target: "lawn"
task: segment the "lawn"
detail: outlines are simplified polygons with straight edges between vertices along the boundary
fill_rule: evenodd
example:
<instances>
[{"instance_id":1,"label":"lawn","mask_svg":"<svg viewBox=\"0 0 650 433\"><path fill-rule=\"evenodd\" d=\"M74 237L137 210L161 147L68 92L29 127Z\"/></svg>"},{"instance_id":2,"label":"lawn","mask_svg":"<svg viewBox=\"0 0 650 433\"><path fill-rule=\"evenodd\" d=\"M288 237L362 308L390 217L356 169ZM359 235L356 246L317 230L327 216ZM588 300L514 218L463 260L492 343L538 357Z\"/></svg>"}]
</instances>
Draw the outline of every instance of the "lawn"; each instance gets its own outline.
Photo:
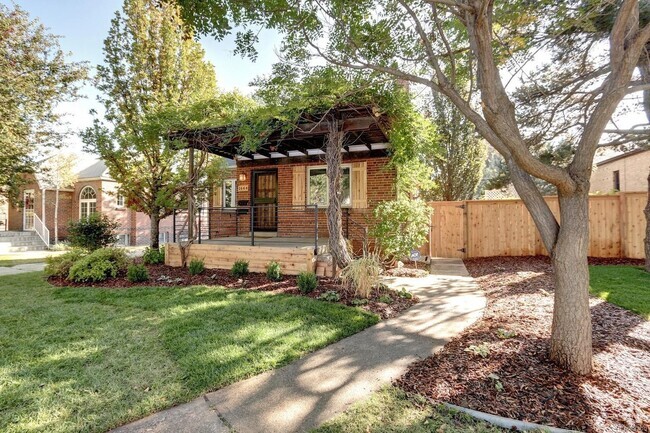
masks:
<instances>
[{"instance_id":1,"label":"lawn","mask_svg":"<svg viewBox=\"0 0 650 433\"><path fill-rule=\"evenodd\" d=\"M468 415L452 412L442 407L434 407L421 397L408 397L403 391L393 387L388 387L376 392L366 401L355 404L346 412L316 429L312 433L465 433L495 433L504 431L496 427L471 419Z\"/></svg>"},{"instance_id":2,"label":"lawn","mask_svg":"<svg viewBox=\"0 0 650 433\"><path fill-rule=\"evenodd\" d=\"M23 264L44 263L45 262L45 258L27 258L25 259L0 259L0 267L6 267L18 265Z\"/></svg>"},{"instance_id":3,"label":"lawn","mask_svg":"<svg viewBox=\"0 0 650 433\"><path fill-rule=\"evenodd\" d=\"M167 407L189 400L205 392L285 364L307 353L350 335L377 322L377 317L361 310L301 297L252 291L229 290L218 287L104 289L78 288L55 288L43 281L41 272L2 277L0 285L0 428L2 432L44 431L51 432L101 432Z\"/></svg>"},{"instance_id":4,"label":"lawn","mask_svg":"<svg viewBox=\"0 0 650 433\"><path fill-rule=\"evenodd\" d=\"M591 293L609 302L634 312L650 320L650 273L645 272L642 268L630 266L612 266L590 266L590 287Z\"/></svg>"}]
</instances>

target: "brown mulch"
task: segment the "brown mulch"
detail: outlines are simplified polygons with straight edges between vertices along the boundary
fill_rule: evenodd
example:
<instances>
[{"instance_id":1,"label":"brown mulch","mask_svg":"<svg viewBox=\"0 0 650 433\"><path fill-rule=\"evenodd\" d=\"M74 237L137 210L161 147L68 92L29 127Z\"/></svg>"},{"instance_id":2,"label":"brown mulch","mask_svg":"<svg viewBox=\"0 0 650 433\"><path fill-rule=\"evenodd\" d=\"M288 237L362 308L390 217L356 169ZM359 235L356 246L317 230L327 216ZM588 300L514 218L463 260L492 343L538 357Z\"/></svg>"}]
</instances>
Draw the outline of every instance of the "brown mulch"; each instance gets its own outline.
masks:
<instances>
[{"instance_id":1,"label":"brown mulch","mask_svg":"<svg viewBox=\"0 0 650 433\"><path fill-rule=\"evenodd\" d=\"M413 364L405 375L395 382L406 391L423 394L437 401L442 401L506 417L558 427L589 432L650 432L650 322L626 310L596 298L590 299L593 321L594 373L590 378L569 373L550 362L547 355L552 316L553 288L550 263L547 257L500 257L468 260L464 263L485 292L488 302L483 318L450 342L434 356ZM464 350L469 346L487 343L490 354L484 358ZM640 264L636 261L600 259L589 261L594 264ZM499 338L498 329L517 334L508 338Z\"/></svg>"},{"instance_id":2,"label":"brown mulch","mask_svg":"<svg viewBox=\"0 0 650 433\"><path fill-rule=\"evenodd\" d=\"M103 287L108 288L151 287L190 286L196 285L221 286L232 289L257 290L316 298L325 292L335 290L341 297L339 303L351 306L357 306L378 315L383 319L394 317L418 302L417 297L407 299L400 296L394 291L387 289L375 290L366 305L353 305L355 298L353 290L349 290L341 286L335 279L320 276L317 289L308 294L302 294L298 289L295 276L283 276L280 281L270 281L265 274L252 272L242 278L232 277L229 270L219 269L206 269L202 274L191 276L186 268L174 267L163 265L147 265L150 279L144 283L132 283L123 275L96 283L76 283L63 278L49 277L48 282L53 285L60 287ZM393 302L385 303L378 300L383 294L390 297Z\"/></svg>"}]
</instances>

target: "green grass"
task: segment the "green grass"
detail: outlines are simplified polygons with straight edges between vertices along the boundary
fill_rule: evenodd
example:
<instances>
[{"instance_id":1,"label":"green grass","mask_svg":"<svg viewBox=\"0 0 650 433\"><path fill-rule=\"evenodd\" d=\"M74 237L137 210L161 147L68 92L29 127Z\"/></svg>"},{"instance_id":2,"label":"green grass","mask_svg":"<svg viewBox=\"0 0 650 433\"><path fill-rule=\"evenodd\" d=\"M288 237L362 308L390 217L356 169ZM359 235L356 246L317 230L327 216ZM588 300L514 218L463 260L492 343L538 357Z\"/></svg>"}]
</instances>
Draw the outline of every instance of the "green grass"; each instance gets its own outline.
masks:
<instances>
[{"instance_id":1,"label":"green grass","mask_svg":"<svg viewBox=\"0 0 650 433\"><path fill-rule=\"evenodd\" d=\"M630 266L612 266L590 266L590 289L591 293L609 302L634 312L650 320L650 273L645 272L642 268Z\"/></svg>"},{"instance_id":2,"label":"green grass","mask_svg":"<svg viewBox=\"0 0 650 433\"><path fill-rule=\"evenodd\" d=\"M466 415L450 411L443 407L435 407L429 404L421 397L409 397L399 389L393 387L389 387L376 392L366 401L355 404L346 412L316 429L312 433L465 433L497 433L503 430L482 422L477 422Z\"/></svg>"},{"instance_id":3,"label":"green grass","mask_svg":"<svg viewBox=\"0 0 650 433\"><path fill-rule=\"evenodd\" d=\"M1 277L0 287L0 432L101 432L181 402L187 401L205 392L288 363L304 354L352 334L378 321L377 317L363 311L307 298L250 291L237 291L214 287L106 289L78 288L54 288L42 280L42 272Z\"/></svg>"},{"instance_id":4,"label":"green grass","mask_svg":"<svg viewBox=\"0 0 650 433\"><path fill-rule=\"evenodd\" d=\"M45 263L46 259L44 258L29 258L25 259L0 259L0 267L6 267L18 265L22 264L43 263Z\"/></svg>"}]
</instances>

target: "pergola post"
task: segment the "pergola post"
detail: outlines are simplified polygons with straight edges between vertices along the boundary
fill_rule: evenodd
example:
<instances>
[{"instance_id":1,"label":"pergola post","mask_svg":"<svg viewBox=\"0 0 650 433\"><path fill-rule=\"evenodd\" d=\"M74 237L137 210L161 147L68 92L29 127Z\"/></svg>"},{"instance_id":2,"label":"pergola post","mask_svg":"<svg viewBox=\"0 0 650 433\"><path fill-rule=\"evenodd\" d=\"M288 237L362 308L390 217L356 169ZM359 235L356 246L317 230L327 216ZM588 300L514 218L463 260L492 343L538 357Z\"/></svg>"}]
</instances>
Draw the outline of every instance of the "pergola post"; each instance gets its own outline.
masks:
<instances>
[{"instance_id":1,"label":"pergola post","mask_svg":"<svg viewBox=\"0 0 650 433\"><path fill-rule=\"evenodd\" d=\"M189 184L187 197L188 207L188 241L192 241L194 237L195 206L194 201L195 170L194 163L194 148L189 148L189 171L188 169Z\"/></svg>"}]
</instances>

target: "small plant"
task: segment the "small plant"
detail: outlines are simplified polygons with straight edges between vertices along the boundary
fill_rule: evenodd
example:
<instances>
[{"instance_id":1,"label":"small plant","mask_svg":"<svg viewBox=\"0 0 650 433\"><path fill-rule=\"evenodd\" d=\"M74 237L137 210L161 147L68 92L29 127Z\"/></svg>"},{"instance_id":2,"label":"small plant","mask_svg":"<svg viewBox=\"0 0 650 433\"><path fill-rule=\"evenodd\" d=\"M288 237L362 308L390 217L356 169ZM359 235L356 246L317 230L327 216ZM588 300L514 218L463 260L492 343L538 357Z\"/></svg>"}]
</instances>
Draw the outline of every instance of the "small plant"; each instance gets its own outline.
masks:
<instances>
[{"instance_id":1,"label":"small plant","mask_svg":"<svg viewBox=\"0 0 650 433\"><path fill-rule=\"evenodd\" d=\"M239 277L240 278L246 276L249 272L249 262L244 260L239 260L235 261L231 269L231 275L235 277Z\"/></svg>"},{"instance_id":2,"label":"small plant","mask_svg":"<svg viewBox=\"0 0 650 433\"><path fill-rule=\"evenodd\" d=\"M400 298L407 299L412 299L413 297L412 293L408 292L406 288L404 287L403 286L400 290L396 291L396 293Z\"/></svg>"},{"instance_id":3,"label":"small plant","mask_svg":"<svg viewBox=\"0 0 650 433\"><path fill-rule=\"evenodd\" d=\"M149 280L149 274L147 269L144 265L138 264L133 264L128 267L127 272L127 277L128 281L135 283L144 282Z\"/></svg>"},{"instance_id":4,"label":"small plant","mask_svg":"<svg viewBox=\"0 0 650 433\"><path fill-rule=\"evenodd\" d=\"M272 281L278 281L282 279L282 274L281 267L279 263L275 261L272 261L267 265L266 270L266 274L268 279Z\"/></svg>"},{"instance_id":5,"label":"small plant","mask_svg":"<svg viewBox=\"0 0 650 433\"><path fill-rule=\"evenodd\" d=\"M203 259L192 259L189 264L188 269L189 274L192 275L198 275L202 273L205 269L205 264Z\"/></svg>"},{"instance_id":6,"label":"small plant","mask_svg":"<svg viewBox=\"0 0 650 433\"><path fill-rule=\"evenodd\" d=\"M488 375L488 378L492 379L495 388L497 392L501 392L504 391L504 387L502 381L501 383L500 378L496 373L492 373Z\"/></svg>"},{"instance_id":7,"label":"small plant","mask_svg":"<svg viewBox=\"0 0 650 433\"><path fill-rule=\"evenodd\" d=\"M68 228L68 241L72 247L83 248L92 251L114 245L118 240L115 232L119 225L118 223L107 216L95 213L78 221L70 221Z\"/></svg>"},{"instance_id":8,"label":"small plant","mask_svg":"<svg viewBox=\"0 0 650 433\"><path fill-rule=\"evenodd\" d=\"M340 294L335 291L331 290L325 292L318 296L318 299L321 300L329 302L336 302L340 301Z\"/></svg>"},{"instance_id":9,"label":"small plant","mask_svg":"<svg viewBox=\"0 0 650 433\"><path fill-rule=\"evenodd\" d=\"M317 276L312 272L301 272L297 277L297 284L300 291L305 294L313 291L317 288L318 282Z\"/></svg>"},{"instance_id":10,"label":"small plant","mask_svg":"<svg viewBox=\"0 0 650 433\"><path fill-rule=\"evenodd\" d=\"M50 248L51 251L67 251L71 250L72 247L71 247L69 242L65 241L60 241L60 242L53 244Z\"/></svg>"},{"instance_id":11,"label":"small plant","mask_svg":"<svg viewBox=\"0 0 650 433\"><path fill-rule=\"evenodd\" d=\"M471 345L464 349L464 351L483 358L487 358L490 354L490 352L489 345L485 342L482 343L478 345Z\"/></svg>"},{"instance_id":12,"label":"small plant","mask_svg":"<svg viewBox=\"0 0 650 433\"><path fill-rule=\"evenodd\" d=\"M162 264L165 260L165 254L163 249L156 249L147 247L144 252L142 258L143 264L148 265Z\"/></svg>"},{"instance_id":13,"label":"small plant","mask_svg":"<svg viewBox=\"0 0 650 433\"><path fill-rule=\"evenodd\" d=\"M379 302L387 304L391 304L393 303L393 299L388 295L384 294L385 295L382 295L378 298Z\"/></svg>"},{"instance_id":14,"label":"small plant","mask_svg":"<svg viewBox=\"0 0 650 433\"><path fill-rule=\"evenodd\" d=\"M89 253L82 249L74 249L61 255L47 257L46 262L46 266L44 271L46 276L66 278L68 277L71 267L79 260Z\"/></svg>"},{"instance_id":15,"label":"small plant","mask_svg":"<svg viewBox=\"0 0 650 433\"><path fill-rule=\"evenodd\" d=\"M94 251L78 260L72 265L69 271L68 279L77 282L97 282L116 277L121 272L127 269L128 262L128 258L124 250L117 248L103 248Z\"/></svg>"},{"instance_id":16,"label":"small plant","mask_svg":"<svg viewBox=\"0 0 650 433\"><path fill-rule=\"evenodd\" d=\"M379 286L379 279L382 269L380 262L379 257L373 254L368 254L358 259L352 260L341 272L341 278L344 285L355 288L355 295L367 298L369 298L373 288Z\"/></svg>"},{"instance_id":17,"label":"small plant","mask_svg":"<svg viewBox=\"0 0 650 433\"><path fill-rule=\"evenodd\" d=\"M508 339L516 337L518 335L516 331L511 331L503 328L499 328L498 330L497 328L497 334L498 338L503 339Z\"/></svg>"},{"instance_id":18,"label":"small plant","mask_svg":"<svg viewBox=\"0 0 650 433\"><path fill-rule=\"evenodd\" d=\"M368 299L362 298L355 298L349 303L354 306L363 306L368 304L369 303Z\"/></svg>"}]
</instances>

